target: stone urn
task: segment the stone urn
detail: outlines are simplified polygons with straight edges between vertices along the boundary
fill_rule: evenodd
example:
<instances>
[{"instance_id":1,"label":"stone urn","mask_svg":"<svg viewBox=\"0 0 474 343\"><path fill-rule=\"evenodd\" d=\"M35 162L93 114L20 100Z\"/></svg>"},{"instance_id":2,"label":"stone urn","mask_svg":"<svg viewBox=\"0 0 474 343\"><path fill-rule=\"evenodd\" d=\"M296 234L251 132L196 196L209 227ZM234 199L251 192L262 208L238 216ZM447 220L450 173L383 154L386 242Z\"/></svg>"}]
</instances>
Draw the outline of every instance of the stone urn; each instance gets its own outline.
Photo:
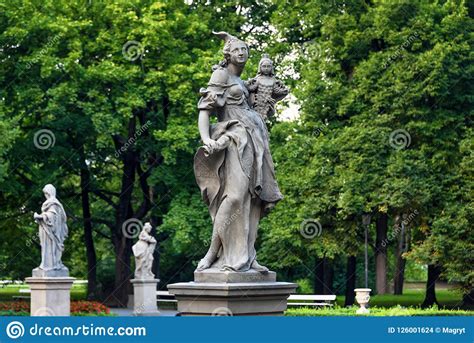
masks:
<instances>
[{"instance_id":1,"label":"stone urn","mask_svg":"<svg viewBox=\"0 0 474 343\"><path fill-rule=\"evenodd\" d=\"M369 288L357 288L353 290L356 294L355 298L360 307L356 312L358 314L366 314L370 312L367 306L369 302L371 289Z\"/></svg>"}]
</instances>

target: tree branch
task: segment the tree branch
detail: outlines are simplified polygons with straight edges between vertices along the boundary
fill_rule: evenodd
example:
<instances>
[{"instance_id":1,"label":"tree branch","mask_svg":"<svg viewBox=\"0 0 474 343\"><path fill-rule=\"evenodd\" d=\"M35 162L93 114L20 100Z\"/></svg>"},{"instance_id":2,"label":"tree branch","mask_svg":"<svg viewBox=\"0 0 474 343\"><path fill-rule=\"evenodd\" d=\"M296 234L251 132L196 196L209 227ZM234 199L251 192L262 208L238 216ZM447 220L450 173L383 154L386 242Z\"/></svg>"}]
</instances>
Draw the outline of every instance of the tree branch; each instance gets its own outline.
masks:
<instances>
[{"instance_id":1,"label":"tree branch","mask_svg":"<svg viewBox=\"0 0 474 343\"><path fill-rule=\"evenodd\" d=\"M105 234L96 228L93 229L94 231L95 232L101 236L107 239L112 240L112 237Z\"/></svg>"},{"instance_id":2,"label":"tree branch","mask_svg":"<svg viewBox=\"0 0 474 343\"><path fill-rule=\"evenodd\" d=\"M118 207L117 204L114 203L111 198L106 195L100 190L94 189L96 190L92 190L93 195L94 194L106 202L115 209L119 208Z\"/></svg>"}]
</instances>

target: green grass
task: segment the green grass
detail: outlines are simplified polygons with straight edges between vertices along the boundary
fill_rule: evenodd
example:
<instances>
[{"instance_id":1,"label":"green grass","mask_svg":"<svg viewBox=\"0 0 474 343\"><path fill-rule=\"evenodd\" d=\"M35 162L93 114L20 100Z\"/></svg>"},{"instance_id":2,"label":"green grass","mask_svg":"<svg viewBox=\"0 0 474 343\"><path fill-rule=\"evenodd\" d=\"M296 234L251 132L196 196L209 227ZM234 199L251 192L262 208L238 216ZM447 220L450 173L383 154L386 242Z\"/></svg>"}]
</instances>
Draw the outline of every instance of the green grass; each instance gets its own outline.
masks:
<instances>
[{"instance_id":1,"label":"green grass","mask_svg":"<svg viewBox=\"0 0 474 343\"><path fill-rule=\"evenodd\" d=\"M9 310L7 311L0 311L0 317L7 316L30 316L30 314L29 312L21 311L17 311Z\"/></svg>"},{"instance_id":2,"label":"green grass","mask_svg":"<svg viewBox=\"0 0 474 343\"><path fill-rule=\"evenodd\" d=\"M335 306L337 307L313 308L304 307L298 308L290 308L285 313L286 316L474 316L474 311L451 310L439 309L436 306L428 309L422 309L414 307L407 307L397 306L389 308L370 307L370 314L360 315L356 314L357 306L353 306L347 308Z\"/></svg>"},{"instance_id":3,"label":"green grass","mask_svg":"<svg viewBox=\"0 0 474 343\"><path fill-rule=\"evenodd\" d=\"M406 307L419 307L423 302L425 295L425 289L406 289L403 295L383 294L385 295L372 295L370 299L370 305L374 307L388 308L398 305ZM446 289L436 290L436 294L440 307L447 309L456 309L462 304L462 295L459 291ZM335 303L341 307L344 305L345 297L343 296L337 296Z\"/></svg>"},{"instance_id":4,"label":"green grass","mask_svg":"<svg viewBox=\"0 0 474 343\"><path fill-rule=\"evenodd\" d=\"M8 285L5 287L0 288L0 301L8 301L13 300L13 296L29 296L29 293L20 293L19 290L23 288L23 289L27 289L30 287L26 285ZM86 300L86 284L73 284L71 291L71 300Z\"/></svg>"},{"instance_id":5,"label":"green grass","mask_svg":"<svg viewBox=\"0 0 474 343\"><path fill-rule=\"evenodd\" d=\"M108 313L99 313L81 312L75 312L77 313L72 313L71 316L78 316L99 317L110 317L117 316L116 314L112 313L106 314Z\"/></svg>"}]
</instances>

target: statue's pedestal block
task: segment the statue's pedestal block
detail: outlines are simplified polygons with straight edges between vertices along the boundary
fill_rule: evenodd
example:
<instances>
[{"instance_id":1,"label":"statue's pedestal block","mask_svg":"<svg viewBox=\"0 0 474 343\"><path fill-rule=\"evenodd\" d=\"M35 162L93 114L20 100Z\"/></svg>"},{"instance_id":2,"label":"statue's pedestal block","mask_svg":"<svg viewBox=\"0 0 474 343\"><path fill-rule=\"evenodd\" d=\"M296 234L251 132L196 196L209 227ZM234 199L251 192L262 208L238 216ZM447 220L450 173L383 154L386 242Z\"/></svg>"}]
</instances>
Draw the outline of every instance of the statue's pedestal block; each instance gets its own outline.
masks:
<instances>
[{"instance_id":1,"label":"statue's pedestal block","mask_svg":"<svg viewBox=\"0 0 474 343\"><path fill-rule=\"evenodd\" d=\"M198 271L194 272L194 279L196 283L242 283L265 282L276 282L276 273L271 271L265 273L261 273L254 270L251 270L244 272L221 271L215 268L211 268L203 271Z\"/></svg>"},{"instance_id":2,"label":"statue's pedestal block","mask_svg":"<svg viewBox=\"0 0 474 343\"><path fill-rule=\"evenodd\" d=\"M160 315L157 305L157 284L159 281L159 279L132 279L131 282L134 288L134 295L133 299L134 303L134 308L133 315L138 316L156 316Z\"/></svg>"},{"instance_id":3,"label":"statue's pedestal block","mask_svg":"<svg viewBox=\"0 0 474 343\"><path fill-rule=\"evenodd\" d=\"M210 269L200 272L195 272L195 282L179 283L167 285L170 293L175 295L178 302L178 310L182 316L240 316L251 315L255 316L268 315L282 315L287 307L287 299L290 294L295 292L297 284L284 282L276 282L276 275L273 271L263 274L255 271L241 272L225 272Z\"/></svg>"},{"instance_id":4,"label":"statue's pedestal block","mask_svg":"<svg viewBox=\"0 0 474 343\"><path fill-rule=\"evenodd\" d=\"M31 316L70 316L70 291L75 278L69 277L29 277L24 280L31 287Z\"/></svg>"}]
</instances>

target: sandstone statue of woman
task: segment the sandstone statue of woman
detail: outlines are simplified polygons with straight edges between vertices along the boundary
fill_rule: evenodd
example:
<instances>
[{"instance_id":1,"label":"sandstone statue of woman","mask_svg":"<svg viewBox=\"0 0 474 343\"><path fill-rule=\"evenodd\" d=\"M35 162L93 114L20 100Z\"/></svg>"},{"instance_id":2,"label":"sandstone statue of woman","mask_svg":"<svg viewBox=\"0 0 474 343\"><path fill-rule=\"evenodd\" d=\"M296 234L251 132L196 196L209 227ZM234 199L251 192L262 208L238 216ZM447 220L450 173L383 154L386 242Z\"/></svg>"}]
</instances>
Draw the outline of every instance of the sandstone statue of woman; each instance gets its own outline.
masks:
<instances>
[{"instance_id":1,"label":"sandstone statue of woman","mask_svg":"<svg viewBox=\"0 0 474 343\"><path fill-rule=\"evenodd\" d=\"M63 207L56 197L56 188L52 185L48 184L43 189L46 200L42 205L41 214L34 212L34 219L39 225L39 235L41 247L41 263L39 267L33 270L34 275L43 276L62 276L66 273L68 273L67 269L63 264L61 259L64 248L64 242L68 235L67 218Z\"/></svg>"},{"instance_id":2,"label":"sandstone statue of woman","mask_svg":"<svg viewBox=\"0 0 474 343\"><path fill-rule=\"evenodd\" d=\"M204 200L209 208L213 224L213 232L210 247L207 253L198 265L197 271L213 268L225 271L247 271L252 269L264 273L268 272L267 268L258 263L254 246L260 219L282 198L275 176L274 166L269 148L269 137L262 117L254 110L250 108L248 103L249 93L240 76L243 71L248 58L248 47L246 43L225 32L217 32L216 35L225 41L223 52L225 58L214 70L207 87L201 89L201 98L198 103L199 115L199 130L204 146L200 148L196 154L194 164L195 176ZM210 116L217 116L217 124L210 125Z\"/></svg>"}]
</instances>

